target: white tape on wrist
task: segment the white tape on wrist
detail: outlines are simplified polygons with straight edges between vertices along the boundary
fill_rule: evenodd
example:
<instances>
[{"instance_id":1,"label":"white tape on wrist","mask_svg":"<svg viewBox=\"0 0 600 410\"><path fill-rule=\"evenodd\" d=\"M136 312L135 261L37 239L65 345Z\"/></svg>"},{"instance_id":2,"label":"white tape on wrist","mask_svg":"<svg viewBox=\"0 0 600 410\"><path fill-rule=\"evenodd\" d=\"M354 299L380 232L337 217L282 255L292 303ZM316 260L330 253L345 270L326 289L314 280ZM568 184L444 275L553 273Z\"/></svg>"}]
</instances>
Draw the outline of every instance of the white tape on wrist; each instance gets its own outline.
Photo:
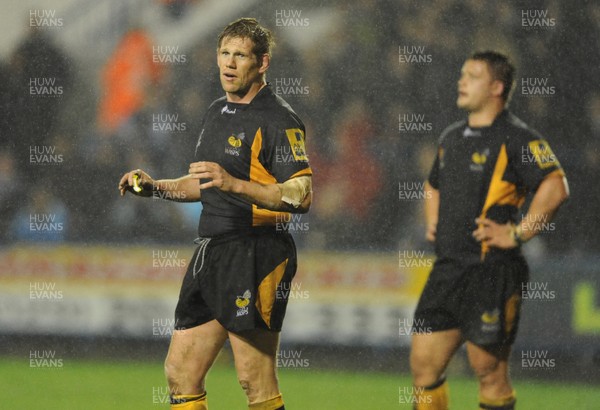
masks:
<instances>
[{"instance_id":1,"label":"white tape on wrist","mask_svg":"<svg viewBox=\"0 0 600 410\"><path fill-rule=\"evenodd\" d=\"M312 189L312 178L309 176L300 176L288 180L281 184L277 184L282 192L281 200L286 203L291 205L296 208L300 206Z\"/></svg>"}]
</instances>

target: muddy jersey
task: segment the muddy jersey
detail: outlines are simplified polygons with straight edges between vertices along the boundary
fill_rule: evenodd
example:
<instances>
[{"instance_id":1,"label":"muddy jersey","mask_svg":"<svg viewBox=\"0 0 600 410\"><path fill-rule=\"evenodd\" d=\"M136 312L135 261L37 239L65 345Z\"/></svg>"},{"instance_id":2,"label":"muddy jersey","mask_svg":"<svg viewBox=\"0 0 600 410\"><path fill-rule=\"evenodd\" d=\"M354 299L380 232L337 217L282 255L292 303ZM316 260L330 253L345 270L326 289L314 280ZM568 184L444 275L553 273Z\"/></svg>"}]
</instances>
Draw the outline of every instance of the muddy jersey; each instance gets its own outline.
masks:
<instances>
[{"instance_id":1,"label":"muddy jersey","mask_svg":"<svg viewBox=\"0 0 600 410\"><path fill-rule=\"evenodd\" d=\"M281 183L293 177L312 174L305 148L305 128L301 120L287 103L273 92L270 86L264 86L248 105L228 102L224 96L211 104L204 118L201 132L196 146L195 161L216 162L235 178L262 184ZM289 213L271 211L250 203L237 196L214 188L202 190L201 197L203 208L199 223L198 232L201 237L210 237L228 233L250 231L255 227L266 226L275 226L283 221L289 221Z\"/></svg>"},{"instance_id":2,"label":"muddy jersey","mask_svg":"<svg viewBox=\"0 0 600 410\"><path fill-rule=\"evenodd\" d=\"M519 210L528 192L534 192L545 177L554 172L564 175L560 164L546 140L510 112L503 110L490 126L479 128L468 127L466 120L450 125L441 135L437 155L428 179L429 183L440 192L440 204L435 246L438 258L447 258L473 262L481 260L489 251L485 245L476 241L471 234L477 227L475 221L476 217L486 217L499 223L520 222Z\"/></svg>"}]
</instances>

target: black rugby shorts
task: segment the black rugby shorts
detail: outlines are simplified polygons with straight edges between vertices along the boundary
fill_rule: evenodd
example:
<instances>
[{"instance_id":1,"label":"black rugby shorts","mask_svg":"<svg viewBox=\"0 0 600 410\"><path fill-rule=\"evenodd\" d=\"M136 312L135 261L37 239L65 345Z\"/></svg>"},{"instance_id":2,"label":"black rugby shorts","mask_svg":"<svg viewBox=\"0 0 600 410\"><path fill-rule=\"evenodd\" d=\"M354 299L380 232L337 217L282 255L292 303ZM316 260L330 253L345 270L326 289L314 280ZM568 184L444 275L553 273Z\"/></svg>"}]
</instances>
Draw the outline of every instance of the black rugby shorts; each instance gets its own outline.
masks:
<instances>
[{"instance_id":1,"label":"black rugby shorts","mask_svg":"<svg viewBox=\"0 0 600 410\"><path fill-rule=\"evenodd\" d=\"M226 235L210 238L200 238L198 247L194 253L184 277L175 314L175 329L188 329L215 319L229 331L234 333L259 328L280 332L286 310L289 292L282 291L289 288L295 274L297 265L295 244L290 234L269 229L258 229L250 233Z\"/></svg>"},{"instance_id":2,"label":"black rugby shorts","mask_svg":"<svg viewBox=\"0 0 600 410\"><path fill-rule=\"evenodd\" d=\"M458 328L465 339L479 345L512 344L515 339L519 321L522 286L528 279L528 267L522 255L513 255L509 257L490 257L482 262L465 266L459 262L446 259L437 260L428 279L414 314L415 333L433 332Z\"/></svg>"}]
</instances>

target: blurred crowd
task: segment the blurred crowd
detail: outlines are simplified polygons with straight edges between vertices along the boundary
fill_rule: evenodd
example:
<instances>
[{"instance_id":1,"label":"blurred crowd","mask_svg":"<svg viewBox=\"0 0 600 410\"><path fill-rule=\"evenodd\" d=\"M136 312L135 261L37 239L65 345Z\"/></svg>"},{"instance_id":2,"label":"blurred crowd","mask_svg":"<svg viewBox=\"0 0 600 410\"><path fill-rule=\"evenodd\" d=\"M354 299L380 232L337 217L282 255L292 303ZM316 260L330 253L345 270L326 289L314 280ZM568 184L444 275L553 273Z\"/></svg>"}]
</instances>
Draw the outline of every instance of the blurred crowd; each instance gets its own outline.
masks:
<instances>
[{"instance_id":1,"label":"blurred crowd","mask_svg":"<svg viewBox=\"0 0 600 410\"><path fill-rule=\"evenodd\" d=\"M443 0L426 3L368 0L347 3L340 0L325 6L309 1L301 10L304 27L279 25L276 10L294 8L281 3L269 8L260 5L246 12L274 30L277 42L267 80L292 106L307 125L307 146L314 173L314 202L301 231L294 232L300 246L330 249L384 251L410 247L425 249L420 199L403 199L400 190L417 190L426 178L435 153L438 136L446 126L465 116L455 108L456 83L463 60L476 49L495 48L510 54L517 64L517 82L510 109L549 139L571 182L572 197L556 220L556 230L540 239L540 249L567 252L600 252L600 218L595 217L600 188L596 182L600 169L600 141L599 36L600 6L589 0L576 10L569 3L549 1L536 8L545 9L556 24L545 28L523 27L522 8L517 3ZM215 60L216 32L185 50L156 49L153 37L141 26L130 26L95 77L54 43L51 33L34 27L8 60L0 63L1 124L0 175L1 236L3 244L24 241L125 242L190 242L194 237L201 205L118 197L117 183L124 172L140 167L156 178L173 178L185 174L193 156L202 116L210 102L222 95ZM545 78L554 91L534 97L522 94L519 78ZM310 38L309 32L318 38L295 45L294 36ZM412 121L418 125L412 131L401 127L400 122ZM406 55L416 53L418 62L408 62Z\"/></svg>"}]
</instances>

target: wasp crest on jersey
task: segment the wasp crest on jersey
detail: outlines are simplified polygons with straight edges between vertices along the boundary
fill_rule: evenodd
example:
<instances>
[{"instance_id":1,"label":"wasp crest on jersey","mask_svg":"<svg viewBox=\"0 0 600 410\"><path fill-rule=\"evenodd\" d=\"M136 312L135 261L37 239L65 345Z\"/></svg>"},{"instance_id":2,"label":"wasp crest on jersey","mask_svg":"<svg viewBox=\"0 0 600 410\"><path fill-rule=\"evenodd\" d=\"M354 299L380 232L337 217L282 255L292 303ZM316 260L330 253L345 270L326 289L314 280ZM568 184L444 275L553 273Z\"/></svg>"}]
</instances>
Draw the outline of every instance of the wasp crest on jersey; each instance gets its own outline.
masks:
<instances>
[{"instance_id":1,"label":"wasp crest on jersey","mask_svg":"<svg viewBox=\"0 0 600 410\"><path fill-rule=\"evenodd\" d=\"M288 140L290 144L292 153L296 161L308 161L305 148L304 137L304 133L301 129L297 128L291 129L286 129L286 133Z\"/></svg>"},{"instance_id":2,"label":"wasp crest on jersey","mask_svg":"<svg viewBox=\"0 0 600 410\"><path fill-rule=\"evenodd\" d=\"M244 140L245 136L243 132L237 135L232 135L228 137L227 141L228 145L225 149L225 153L230 155L239 156L242 145L242 140Z\"/></svg>"},{"instance_id":3,"label":"wasp crest on jersey","mask_svg":"<svg viewBox=\"0 0 600 410\"><path fill-rule=\"evenodd\" d=\"M471 159L470 169L473 171L481 172L482 171L485 164L489 155L490 151L487 147L486 149L481 151L477 151L472 154Z\"/></svg>"}]
</instances>

